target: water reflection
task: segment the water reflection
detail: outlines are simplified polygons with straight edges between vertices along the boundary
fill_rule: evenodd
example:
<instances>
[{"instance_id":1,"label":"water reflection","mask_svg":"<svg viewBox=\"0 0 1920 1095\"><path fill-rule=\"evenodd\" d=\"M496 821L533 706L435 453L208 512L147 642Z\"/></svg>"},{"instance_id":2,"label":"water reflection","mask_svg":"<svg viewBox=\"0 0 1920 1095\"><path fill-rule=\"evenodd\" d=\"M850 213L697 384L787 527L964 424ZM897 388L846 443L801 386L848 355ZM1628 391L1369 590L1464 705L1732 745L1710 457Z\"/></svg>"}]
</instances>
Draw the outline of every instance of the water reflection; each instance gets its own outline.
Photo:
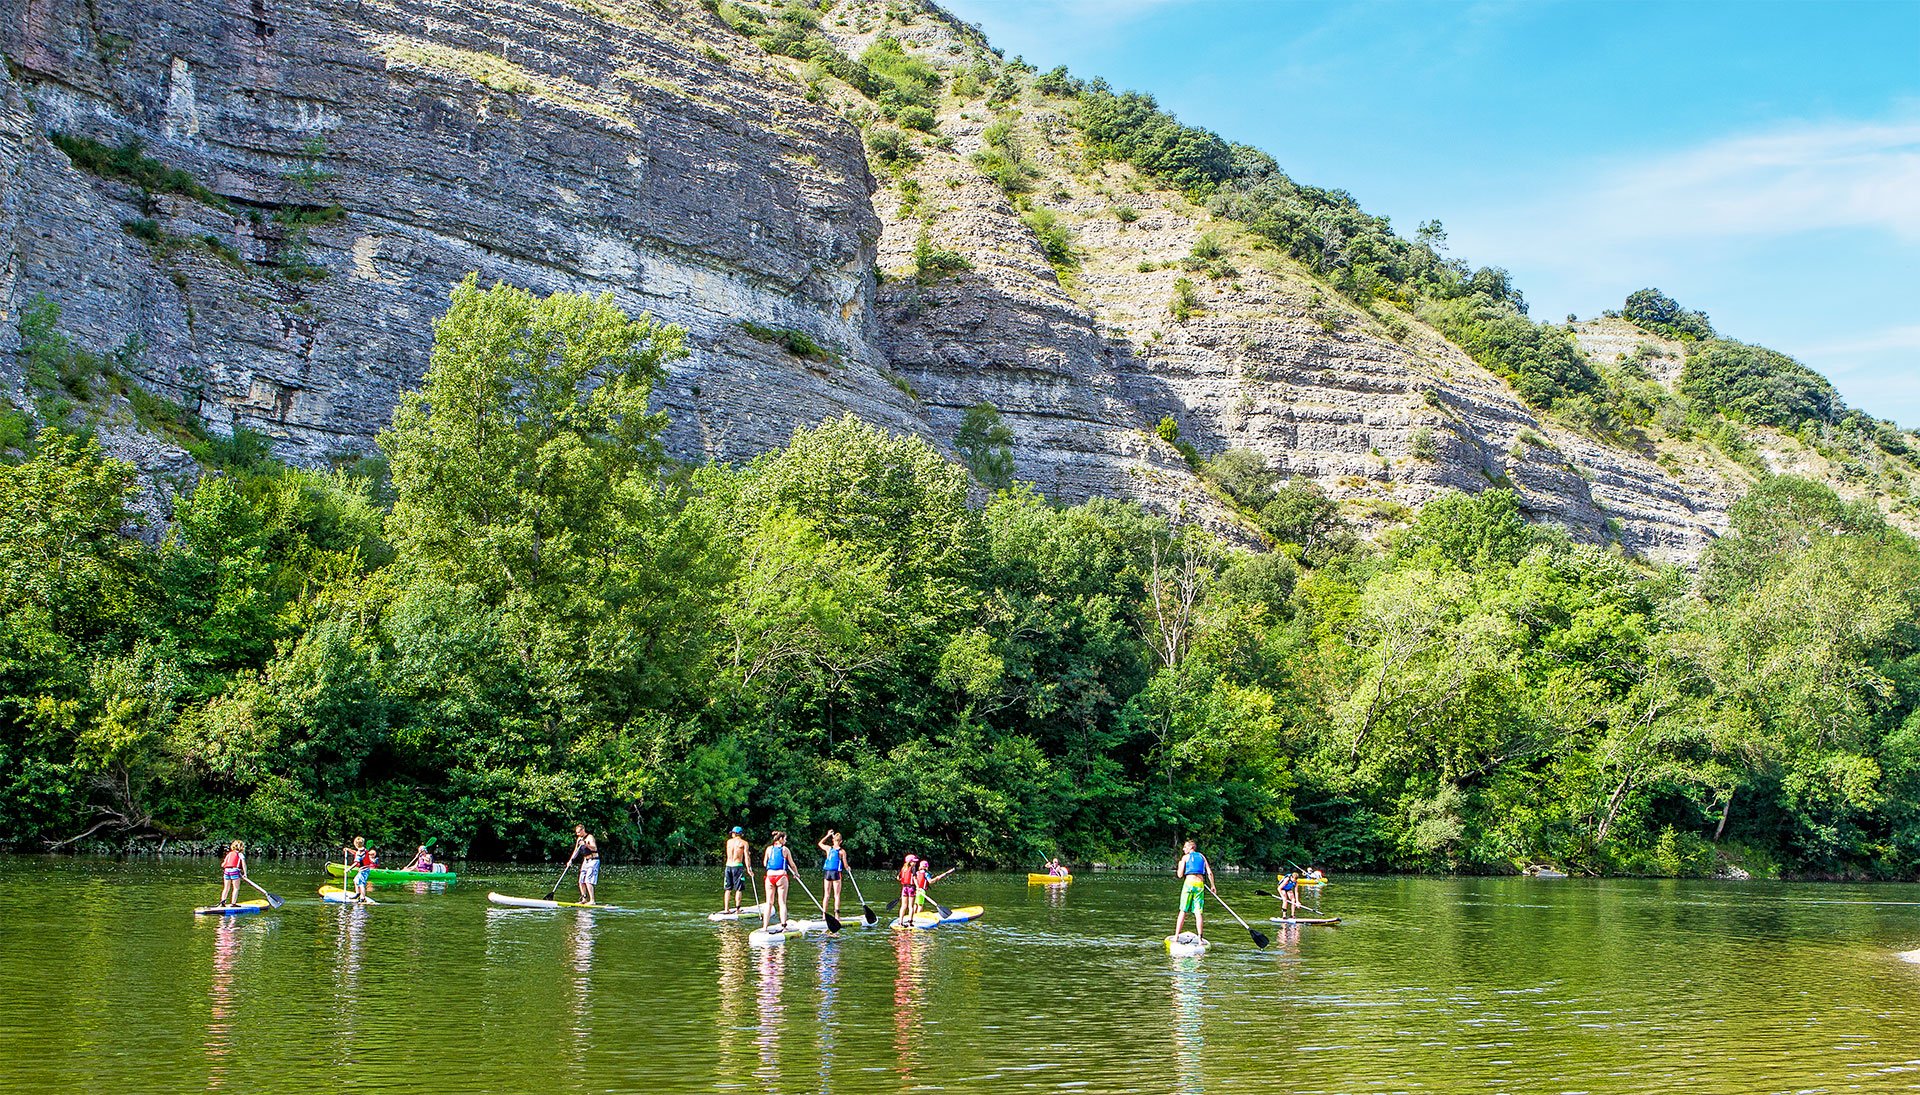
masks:
<instances>
[{"instance_id":1,"label":"water reflection","mask_svg":"<svg viewBox=\"0 0 1920 1095\"><path fill-rule=\"evenodd\" d=\"M758 1033L755 1039L758 1061L753 1076L762 1082L768 1092L776 1094L786 1089L780 1085L779 1036L783 1015L782 995L789 943L783 942L759 948L757 965L760 978L757 997Z\"/></svg>"},{"instance_id":2,"label":"water reflection","mask_svg":"<svg viewBox=\"0 0 1920 1095\"><path fill-rule=\"evenodd\" d=\"M234 1014L234 970L241 942L240 928L235 917L221 916L216 924L210 995L210 1008L205 1047L209 1066L208 1087L213 1090L224 1086L226 1071L226 1059L231 1049L232 1029Z\"/></svg>"},{"instance_id":3,"label":"water reflection","mask_svg":"<svg viewBox=\"0 0 1920 1095\"><path fill-rule=\"evenodd\" d=\"M576 1072L581 1068L585 1047L591 1043L591 976L594 950L595 920L592 910L579 910L570 928L570 956L572 971L571 990L574 1037L567 1039Z\"/></svg>"},{"instance_id":4,"label":"water reflection","mask_svg":"<svg viewBox=\"0 0 1920 1095\"><path fill-rule=\"evenodd\" d=\"M747 968L753 957L745 933L722 929L719 939L717 989L719 1010L716 1041L716 1087L740 1086L747 1074L739 1054L747 996L745 989Z\"/></svg>"},{"instance_id":5,"label":"water reflection","mask_svg":"<svg viewBox=\"0 0 1920 1095\"><path fill-rule=\"evenodd\" d=\"M824 1094L831 1090L831 1079L839 1033L837 1013L840 949L838 941L828 937L818 946L816 966L819 989L819 1003L816 1016L816 1028L818 1035L817 1061L821 1080L820 1091Z\"/></svg>"},{"instance_id":6,"label":"water reflection","mask_svg":"<svg viewBox=\"0 0 1920 1095\"><path fill-rule=\"evenodd\" d=\"M1176 1076L1176 1091L1181 1095L1201 1095L1205 1086L1203 1064L1205 1045L1202 1021L1203 996L1205 984L1204 958L1172 958L1171 993L1173 1016L1172 1031Z\"/></svg>"},{"instance_id":7,"label":"water reflection","mask_svg":"<svg viewBox=\"0 0 1920 1095\"><path fill-rule=\"evenodd\" d=\"M904 1084L910 1084L914 1080L919 1064L919 1021L925 994L924 973L925 951L918 943L927 933L909 930L893 930L892 938L896 967L893 1000L895 1031L895 1069Z\"/></svg>"}]
</instances>

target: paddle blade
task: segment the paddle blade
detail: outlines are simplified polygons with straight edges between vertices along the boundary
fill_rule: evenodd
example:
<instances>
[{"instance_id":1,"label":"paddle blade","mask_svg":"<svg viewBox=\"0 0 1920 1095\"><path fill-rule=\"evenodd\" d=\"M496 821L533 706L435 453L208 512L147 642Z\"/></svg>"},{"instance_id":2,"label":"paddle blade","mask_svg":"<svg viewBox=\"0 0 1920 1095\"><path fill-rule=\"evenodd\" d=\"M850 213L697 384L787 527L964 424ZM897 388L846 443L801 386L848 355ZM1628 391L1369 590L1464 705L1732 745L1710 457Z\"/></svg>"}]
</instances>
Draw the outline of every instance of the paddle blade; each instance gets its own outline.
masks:
<instances>
[{"instance_id":1,"label":"paddle blade","mask_svg":"<svg viewBox=\"0 0 1920 1095\"><path fill-rule=\"evenodd\" d=\"M1259 931L1249 928L1250 935L1257 948L1264 949L1268 946L1269 941L1267 937Z\"/></svg>"},{"instance_id":2,"label":"paddle blade","mask_svg":"<svg viewBox=\"0 0 1920 1095\"><path fill-rule=\"evenodd\" d=\"M285 903L284 898L278 895L267 893L266 895L271 908L277 909L282 907Z\"/></svg>"},{"instance_id":3,"label":"paddle blade","mask_svg":"<svg viewBox=\"0 0 1920 1095\"><path fill-rule=\"evenodd\" d=\"M887 911L892 912L897 908L900 903L899 897L886 902L885 908Z\"/></svg>"},{"instance_id":4,"label":"paddle blade","mask_svg":"<svg viewBox=\"0 0 1920 1095\"><path fill-rule=\"evenodd\" d=\"M829 933L836 933L840 932L842 925L840 920L835 915L824 913L823 909L823 914L826 921Z\"/></svg>"},{"instance_id":5,"label":"paddle blade","mask_svg":"<svg viewBox=\"0 0 1920 1095\"><path fill-rule=\"evenodd\" d=\"M878 920L876 913L872 910L870 906L863 903L862 909L865 925L872 926L876 924Z\"/></svg>"},{"instance_id":6,"label":"paddle blade","mask_svg":"<svg viewBox=\"0 0 1920 1095\"><path fill-rule=\"evenodd\" d=\"M1271 897L1276 897L1278 896L1265 890L1256 888L1253 892L1260 896Z\"/></svg>"}]
</instances>

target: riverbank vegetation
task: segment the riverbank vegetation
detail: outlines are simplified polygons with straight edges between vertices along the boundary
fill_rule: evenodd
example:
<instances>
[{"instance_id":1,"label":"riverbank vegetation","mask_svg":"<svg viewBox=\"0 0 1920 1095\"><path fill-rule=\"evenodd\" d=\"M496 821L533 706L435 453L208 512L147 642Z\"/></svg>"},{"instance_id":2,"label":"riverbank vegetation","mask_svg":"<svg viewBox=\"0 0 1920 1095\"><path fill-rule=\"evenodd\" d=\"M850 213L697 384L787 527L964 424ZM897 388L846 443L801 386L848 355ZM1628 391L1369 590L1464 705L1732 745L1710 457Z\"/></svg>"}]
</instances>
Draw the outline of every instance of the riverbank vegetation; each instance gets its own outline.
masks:
<instances>
[{"instance_id":1,"label":"riverbank vegetation","mask_svg":"<svg viewBox=\"0 0 1920 1095\"><path fill-rule=\"evenodd\" d=\"M1648 568L1523 521L1510 491L1441 497L1384 547L1371 548L1249 452L1216 457L1219 482L1260 512L1279 549L1250 555L1110 500L1062 508L1017 485L970 507L970 474L928 445L848 420L825 422L745 467L683 467L664 458L648 396L681 335L588 298L481 287L469 278L438 325L430 369L359 474L256 466L209 475L180 497L157 547L126 536L135 473L85 438L47 429L0 476L0 835L19 849L221 836L294 846L365 833L379 842L424 839L476 856L543 855L580 819L607 836L610 855L644 861L703 860L727 826L841 831L871 858L915 849L975 863L1157 858L1191 834L1223 861L1267 866L1308 859L1339 869L1499 871L1542 858L1596 872L1701 875L1731 860L1762 871L1906 878L1920 872L1920 553L1874 511L1800 479L1765 478L1739 506L1696 577ZM990 408L979 408L968 459L1005 480Z\"/></svg>"}]
</instances>

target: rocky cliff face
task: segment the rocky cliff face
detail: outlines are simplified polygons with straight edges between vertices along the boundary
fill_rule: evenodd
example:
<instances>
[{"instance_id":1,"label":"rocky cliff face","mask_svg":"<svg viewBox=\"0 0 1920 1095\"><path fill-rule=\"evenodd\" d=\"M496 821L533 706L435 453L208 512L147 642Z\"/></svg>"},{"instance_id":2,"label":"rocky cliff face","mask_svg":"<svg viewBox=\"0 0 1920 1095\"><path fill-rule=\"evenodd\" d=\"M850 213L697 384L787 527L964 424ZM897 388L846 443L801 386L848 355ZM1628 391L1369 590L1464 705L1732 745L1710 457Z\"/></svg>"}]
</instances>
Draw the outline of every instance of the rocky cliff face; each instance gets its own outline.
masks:
<instances>
[{"instance_id":1,"label":"rocky cliff face","mask_svg":"<svg viewBox=\"0 0 1920 1095\"><path fill-rule=\"evenodd\" d=\"M219 430L241 425L270 434L280 455L308 463L370 448L402 389L418 381L449 286L469 272L543 291L609 292L622 307L686 326L692 353L663 392L679 452L739 460L784 441L793 426L850 410L899 430L924 430L917 407L881 373L886 355L875 345L871 269L880 225L868 199L872 183L857 132L697 6L680 11L645 3L217 0L29 0L7 23L0 198L0 303L11 320L39 293L63 306L65 327L84 345L144 347L133 360L144 385L196 409ZM204 192L144 191L122 173L85 171L49 139L54 132L111 146L141 141L145 157L183 172ZM831 362L805 361L745 333L739 321L805 332L837 354Z\"/></svg>"},{"instance_id":2,"label":"rocky cliff face","mask_svg":"<svg viewBox=\"0 0 1920 1095\"><path fill-rule=\"evenodd\" d=\"M1203 455L1240 446L1325 487L1364 528L1383 530L1441 491L1511 483L1532 515L1656 560L1688 562L1707 544L1749 475L1705 448L1677 453L1610 448L1539 419L1504 384L1411 316L1374 317L1344 305L1304 270L1123 166L1087 164L1066 101L1047 98L944 12L914 4L835 0L819 16L819 32L850 57L886 34L949 75L977 63L1013 76L1013 97L991 110L980 92L939 95L936 135L914 136L916 163L875 177L853 120L873 120L874 103L812 64L768 53L723 21L767 6L662 0L25 0L0 30L7 66L0 110L0 355L18 350L17 315L39 294L62 305L66 330L88 347L119 347L141 385L193 408L221 432L241 425L270 435L280 456L310 464L370 450L400 392L420 377L449 285L472 271L539 291L589 290L688 329L691 353L660 392L678 456L741 460L785 442L793 427L847 412L948 446L966 407L992 402L1015 432L1016 475L1060 500L1127 496L1252 545L1259 538L1154 430L1168 416ZM1061 276L1004 191L971 163L993 121L1005 122L1035 173L1026 201L1069 228L1079 258ZM1230 273L1204 277L1190 317L1169 313L1179 262L1205 233L1223 246ZM912 278L913 250L921 235L972 264L954 278ZM1579 334L1596 355L1632 353L1636 332L1597 327ZM180 456L121 429L122 453L179 471ZM804 359L765 336L777 329L803 332L831 352ZM133 140L143 148L132 160L88 159ZM182 171L158 185L127 162Z\"/></svg>"}]
</instances>

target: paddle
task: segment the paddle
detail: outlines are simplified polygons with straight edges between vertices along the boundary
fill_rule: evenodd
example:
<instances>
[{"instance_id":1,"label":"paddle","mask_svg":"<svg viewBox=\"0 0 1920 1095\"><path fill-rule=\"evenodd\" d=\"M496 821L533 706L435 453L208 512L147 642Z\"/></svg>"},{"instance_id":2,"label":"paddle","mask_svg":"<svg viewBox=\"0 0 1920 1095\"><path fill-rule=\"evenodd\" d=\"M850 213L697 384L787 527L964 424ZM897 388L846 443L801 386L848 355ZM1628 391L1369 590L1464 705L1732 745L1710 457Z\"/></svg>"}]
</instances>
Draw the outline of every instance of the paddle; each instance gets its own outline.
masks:
<instances>
[{"instance_id":1,"label":"paddle","mask_svg":"<svg viewBox=\"0 0 1920 1095\"><path fill-rule=\"evenodd\" d=\"M877 923L878 917L868 904L864 900L859 888L857 880L852 874L850 869L845 869L846 877L853 882L857 897L861 902L863 916L865 924L870 927Z\"/></svg>"},{"instance_id":2,"label":"paddle","mask_svg":"<svg viewBox=\"0 0 1920 1095\"><path fill-rule=\"evenodd\" d=\"M1295 895L1290 902L1284 895L1269 892L1262 889L1255 889L1255 893L1262 896L1272 897L1281 901L1295 910L1319 912L1318 906L1307 906L1299 899L1300 888L1296 888Z\"/></svg>"},{"instance_id":3,"label":"paddle","mask_svg":"<svg viewBox=\"0 0 1920 1095\"><path fill-rule=\"evenodd\" d=\"M1251 937L1257 948L1263 949L1267 947L1269 942L1267 937L1247 924L1220 896L1217 891L1209 887L1209 891L1243 928L1249 931Z\"/></svg>"},{"instance_id":4,"label":"paddle","mask_svg":"<svg viewBox=\"0 0 1920 1095\"><path fill-rule=\"evenodd\" d=\"M276 909L280 908L284 903L284 899L265 890L249 878L243 878L247 883L265 896L268 900L270 907Z\"/></svg>"},{"instance_id":5,"label":"paddle","mask_svg":"<svg viewBox=\"0 0 1920 1095\"><path fill-rule=\"evenodd\" d=\"M580 846L576 844L560 874L551 888L546 894L544 899L550 901L554 900L559 886L564 880L567 873L571 868Z\"/></svg>"},{"instance_id":6,"label":"paddle","mask_svg":"<svg viewBox=\"0 0 1920 1095\"><path fill-rule=\"evenodd\" d=\"M933 904L943 920L953 915L951 910L943 906L936 900L928 896L929 902ZM957 871L958 867L952 868L929 880L927 884L929 886L949 876ZM887 904L886 908L892 912L901 900L896 898ZM904 917L911 917L911 910L902 909L900 914ZM926 895L926 889L918 889L917 894Z\"/></svg>"},{"instance_id":7,"label":"paddle","mask_svg":"<svg viewBox=\"0 0 1920 1095\"><path fill-rule=\"evenodd\" d=\"M821 911L827 924L829 933L837 934L841 928L841 923L839 919L825 909L824 905L812 892L806 885L797 870L789 870L789 876L800 883L803 890Z\"/></svg>"}]
</instances>

